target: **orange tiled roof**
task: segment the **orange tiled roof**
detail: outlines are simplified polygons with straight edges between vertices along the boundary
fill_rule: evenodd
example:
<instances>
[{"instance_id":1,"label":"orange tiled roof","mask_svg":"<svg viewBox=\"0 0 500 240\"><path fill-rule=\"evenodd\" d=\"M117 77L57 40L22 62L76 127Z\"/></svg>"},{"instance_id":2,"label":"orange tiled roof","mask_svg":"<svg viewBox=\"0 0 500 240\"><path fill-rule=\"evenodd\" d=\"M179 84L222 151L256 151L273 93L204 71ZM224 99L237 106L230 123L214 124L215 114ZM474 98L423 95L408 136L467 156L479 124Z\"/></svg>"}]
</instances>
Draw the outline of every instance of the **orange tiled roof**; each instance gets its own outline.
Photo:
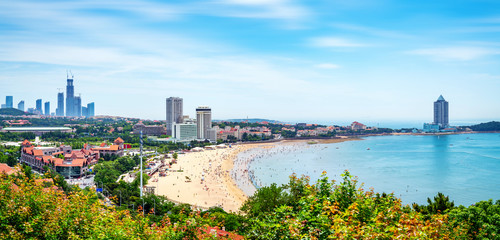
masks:
<instances>
[{"instance_id":1,"label":"orange tiled roof","mask_svg":"<svg viewBox=\"0 0 500 240\"><path fill-rule=\"evenodd\" d=\"M60 152L56 152L51 155L54 155L52 156L61 154L65 153L62 151L58 151Z\"/></svg>"},{"instance_id":2,"label":"orange tiled roof","mask_svg":"<svg viewBox=\"0 0 500 240\"><path fill-rule=\"evenodd\" d=\"M116 143L124 143L124 140L119 137L113 142Z\"/></svg>"},{"instance_id":3,"label":"orange tiled roof","mask_svg":"<svg viewBox=\"0 0 500 240\"><path fill-rule=\"evenodd\" d=\"M33 151L33 155L38 156L43 156L43 150L35 149Z\"/></svg>"},{"instance_id":4,"label":"orange tiled roof","mask_svg":"<svg viewBox=\"0 0 500 240\"><path fill-rule=\"evenodd\" d=\"M100 147L102 147L106 146L106 143L102 143L101 142Z\"/></svg>"},{"instance_id":5,"label":"orange tiled roof","mask_svg":"<svg viewBox=\"0 0 500 240\"><path fill-rule=\"evenodd\" d=\"M22 144L23 145L30 145L31 143L26 139L25 139Z\"/></svg>"},{"instance_id":6,"label":"orange tiled roof","mask_svg":"<svg viewBox=\"0 0 500 240\"><path fill-rule=\"evenodd\" d=\"M0 163L0 174L3 173L7 174L8 175L12 174L16 171L14 169L10 167L6 164L4 163Z\"/></svg>"}]
</instances>

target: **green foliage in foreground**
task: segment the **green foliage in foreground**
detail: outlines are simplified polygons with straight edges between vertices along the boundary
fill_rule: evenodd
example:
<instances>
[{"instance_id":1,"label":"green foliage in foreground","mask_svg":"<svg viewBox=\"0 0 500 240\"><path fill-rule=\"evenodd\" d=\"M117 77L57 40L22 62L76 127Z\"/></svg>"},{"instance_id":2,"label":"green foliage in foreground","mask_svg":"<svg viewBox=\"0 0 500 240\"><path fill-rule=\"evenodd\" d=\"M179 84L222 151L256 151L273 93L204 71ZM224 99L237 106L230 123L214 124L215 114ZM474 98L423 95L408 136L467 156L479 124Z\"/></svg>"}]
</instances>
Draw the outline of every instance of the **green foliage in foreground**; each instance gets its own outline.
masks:
<instances>
[{"instance_id":1,"label":"green foliage in foreground","mask_svg":"<svg viewBox=\"0 0 500 240\"><path fill-rule=\"evenodd\" d=\"M144 199L144 215L141 205L136 203L132 211L127 210L127 206L117 208L104 204L97 196L93 190L81 190L77 188L64 192L49 182L37 180L37 176L26 168L11 177L0 173L0 239L197 239L213 239L213 235L206 233L207 226L217 226L242 235L249 239L499 239L500 225L500 201L482 201L468 207L461 206L455 207L443 193L429 200L426 206L417 205L413 208L402 205L400 200L389 194L381 194L363 190L348 172L344 172L342 182L329 181L325 172L315 184L309 184L309 178L292 175L288 184L280 186L273 185L259 189L255 195L247 200L242 209L247 214L243 215L226 213L221 208L214 208L204 212L193 211L188 204L176 205L159 196L147 195ZM48 175L57 187L62 185L57 177ZM229 239L237 236L232 233ZM116 196L111 197L116 203Z\"/></svg>"},{"instance_id":2,"label":"green foliage in foreground","mask_svg":"<svg viewBox=\"0 0 500 240\"><path fill-rule=\"evenodd\" d=\"M400 200L396 198L391 194L382 194L366 191L357 186L357 181L346 171L343 175L342 182L329 181L324 172L316 184L311 185L307 177L298 178L292 174L289 184L279 187L273 185L259 189L253 197L249 198L242 208L250 217L247 237L254 239L498 239L500 231L500 200L495 203L491 201L480 202L467 208L462 206L457 208L449 199L442 194L438 194L433 201L429 199L429 205L425 206L414 205L414 209L402 205Z\"/></svg>"}]
</instances>

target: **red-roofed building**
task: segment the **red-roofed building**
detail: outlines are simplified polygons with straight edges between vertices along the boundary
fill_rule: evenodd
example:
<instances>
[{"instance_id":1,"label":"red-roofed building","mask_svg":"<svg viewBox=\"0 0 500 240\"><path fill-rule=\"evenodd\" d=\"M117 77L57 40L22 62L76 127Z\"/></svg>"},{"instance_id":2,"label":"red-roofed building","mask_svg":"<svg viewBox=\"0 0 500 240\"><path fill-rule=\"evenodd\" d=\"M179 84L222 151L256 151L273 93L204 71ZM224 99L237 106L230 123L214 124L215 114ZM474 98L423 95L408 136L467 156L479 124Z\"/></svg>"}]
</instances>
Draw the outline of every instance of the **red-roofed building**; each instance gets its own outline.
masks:
<instances>
[{"instance_id":1,"label":"red-roofed building","mask_svg":"<svg viewBox=\"0 0 500 240\"><path fill-rule=\"evenodd\" d=\"M356 121L352 123L351 126L351 130L366 130L366 125L360 123Z\"/></svg>"},{"instance_id":2,"label":"red-roofed building","mask_svg":"<svg viewBox=\"0 0 500 240\"><path fill-rule=\"evenodd\" d=\"M0 174L5 174L10 175L14 173L15 173L15 169L14 169L10 167L6 164L2 163L0 163Z\"/></svg>"},{"instance_id":3,"label":"red-roofed building","mask_svg":"<svg viewBox=\"0 0 500 240\"><path fill-rule=\"evenodd\" d=\"M99 155L114 155L123 156L124 145L124 141L121 138L117 137L119 138L115 139L113 145L108 146L104 143L103 143L98 147L92 147L89 149L93 151L97 151L101 154Z\"/></svg>"},{"instance_id":4,"label":"red-roofed building","mask_svg":"<svg viewBox=\"0 0 500 240\"><path fill-rule=\"evenodd\" d=\"M45 171L44 166L54 170L67 178L78 178L84 176L89 167L97 163L100 157L99 151L87 150L84 149L80 150L72 150L71 146L66 146L62 145L58 147L33 147L29 141L25 140L22 145L20 162L28 165L37 171L41 172ZM64 156L64 159L59 158L60 154Z\"/></svg>"}]
</instances>

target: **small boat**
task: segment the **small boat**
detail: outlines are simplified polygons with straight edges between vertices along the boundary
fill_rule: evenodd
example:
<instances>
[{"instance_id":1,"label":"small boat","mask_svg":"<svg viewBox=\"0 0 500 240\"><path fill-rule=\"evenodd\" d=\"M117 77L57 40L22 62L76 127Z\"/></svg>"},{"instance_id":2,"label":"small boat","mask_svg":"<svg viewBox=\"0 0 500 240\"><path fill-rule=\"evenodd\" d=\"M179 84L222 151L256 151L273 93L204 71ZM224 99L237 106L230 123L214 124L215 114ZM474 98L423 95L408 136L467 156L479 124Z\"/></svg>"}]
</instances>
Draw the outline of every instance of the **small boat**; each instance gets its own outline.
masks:
<instances>
[{"instance_id":1,"label":"small boat","mask_svg":"<svg viewBox=\"0 0 500 240\"><path fill-rule=\"evenodd\" d=\"M367 150L370 150L370 148L367 148Z\"/></svg>"}]
</instances>

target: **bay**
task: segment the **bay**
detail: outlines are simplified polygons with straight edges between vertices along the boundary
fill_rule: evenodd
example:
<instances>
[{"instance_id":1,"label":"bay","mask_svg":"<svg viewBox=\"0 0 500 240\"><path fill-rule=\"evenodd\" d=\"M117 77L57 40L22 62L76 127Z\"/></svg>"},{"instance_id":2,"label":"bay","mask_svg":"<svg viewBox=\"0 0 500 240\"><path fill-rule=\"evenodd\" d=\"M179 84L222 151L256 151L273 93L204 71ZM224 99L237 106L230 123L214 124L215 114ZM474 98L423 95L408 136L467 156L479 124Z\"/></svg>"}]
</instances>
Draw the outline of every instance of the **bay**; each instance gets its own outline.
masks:
<instances>
[{"instance_id":1,"label":"bay","mask_svg":"<svg viewBox=\"0 0 500 240\"><path fill-rule=\"evenodd\" d=\"M284 184L288 182L289 176L293 173L310 176L311 182L315 182L324 170L330 179L340 180L344 170L348 170L353 175L357 176L360 183L364 183L364 189L367 190L372 187L377 192L393 193L405 204L417 203L422 204L426 203L428 197L434 197L439 191L449 196L455 203L467 206L481 200L500 199L500 133L484 133L480 134L428 135L411 135L367 137L363 140L329 144L315 144L309 145L305 143L283 144L277 144L274 148L262 149L254 149L241 155L242 159L253 157L248 167L254 186L267 186L273 183ZM251 189L242 189L249 194L253 193Z\"/></svg>"}]
</instances>

